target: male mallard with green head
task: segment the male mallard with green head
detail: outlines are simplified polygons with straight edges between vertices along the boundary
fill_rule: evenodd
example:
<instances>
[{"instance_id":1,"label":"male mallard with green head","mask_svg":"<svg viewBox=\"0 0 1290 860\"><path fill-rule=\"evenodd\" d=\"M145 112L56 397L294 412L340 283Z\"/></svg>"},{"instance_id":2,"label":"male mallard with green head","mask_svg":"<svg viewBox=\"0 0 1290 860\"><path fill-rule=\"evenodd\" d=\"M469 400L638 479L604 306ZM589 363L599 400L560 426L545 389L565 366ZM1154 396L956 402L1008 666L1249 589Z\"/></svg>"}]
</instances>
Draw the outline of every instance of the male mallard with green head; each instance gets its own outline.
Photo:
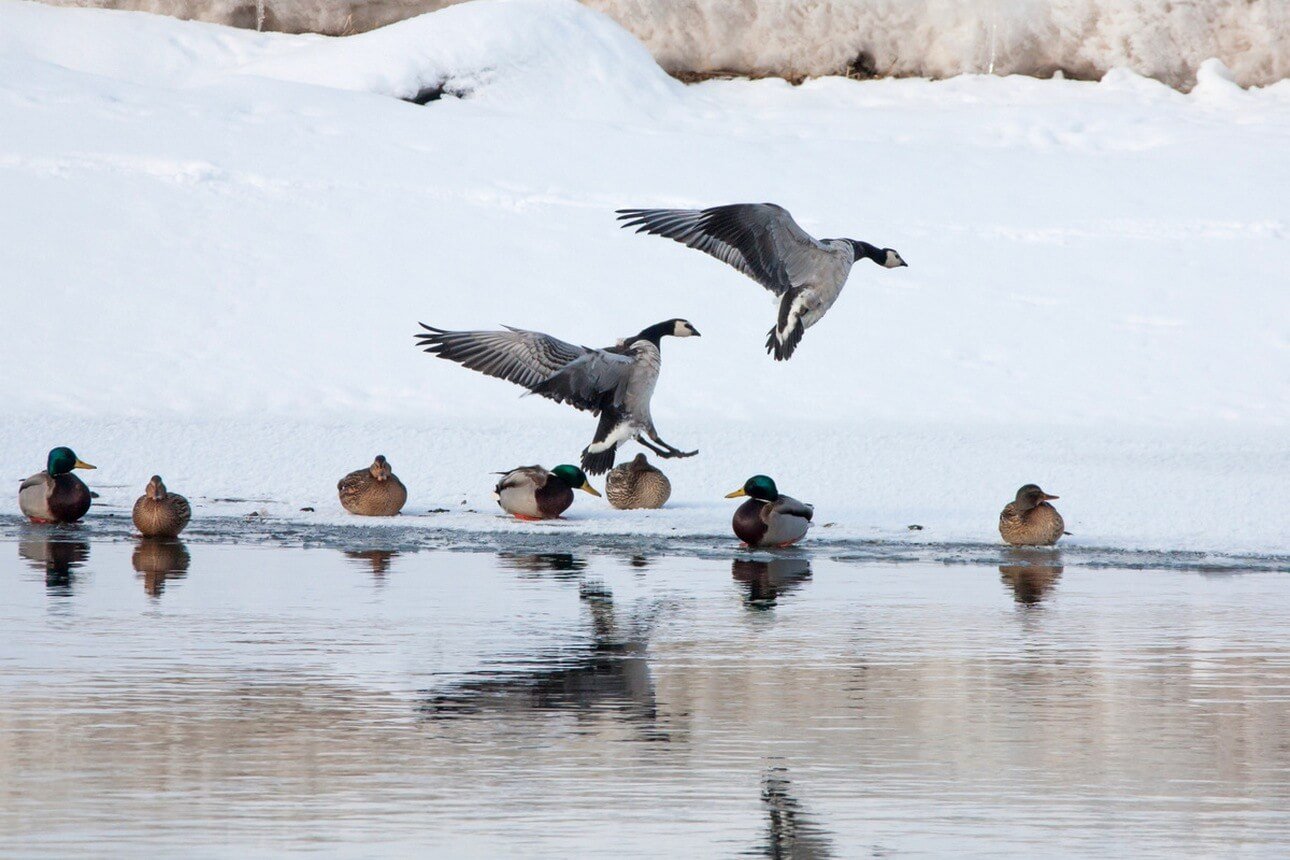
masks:
<instances>
[{"instance_id":1,"label":"male mallard with green head","mask_svg":"<svg viewBox=\"0 0 1290 860\"><path fill-rule=\"evenodd\" d=\"M187 499L181 495L168 492L160 476L153 475L143 495L139 497L133 507L132 516L133 523L144 537L161 538L174 538L185 528L191 517L191 508Z\"/></svg>"},{"instance_id":2,"label":"male mallard with green head","mask_svg":"<svg viewBox=\"0 0 1290 860\"><path fill-rule=\"evenodd\" d=\"M91 505L91 493L86 484L71 472L75 469L92 469L96 467L80 460L70 448L59 446L49 452L46 470L29 477L20 485L19 504L21 512L35 523L68 523L77 521L85 515Z\"/></svg>"},{"instance_id":3,"label":"male mallard with green head","mask_svg":"<svg viewBox=\"0 0 1290 860\"><path fill-rule=\"evenodd\" d=\"M1014 501L1007 504L1002 510L999 521L999 531L1006 543L1014 545L1054 545L1064 533L1065 528L1063 518L1049 502L1059 497L1047 494L1036 484L1027 484L1018 489Z\"/></svg>"},{"instance_id":4,"label":"male mallard with green head","mask_svg":"<svg viewBox=\"0 0 1290 860\"><path fill-rule=\"evenodd\" d=\"M339 497L343 507L351 513L364 516L393 516L399 514L407 499L407 491L404 485L394 474L391 467L384 456L378 454L370 467L349 473L338 482Z\"/></svg>"},{"instance_id":5,"label":"male mallard with green head","mask_svg":"<svg viewBox=\"0 0 1290 860\"><path fill-rule=\"evenodd\" d=\"M803 538L812 524L813 506L779 493L774 481L766 475L755 475L747 480L741 489L728 494L725 498L750 497L736 511L732 520L733 532L749 547L787 547Z\"/></svg>"},{"instance_id":6,"label":"male mallard with green head","mask_svg":"<svg viewBox=\"0 0 1290 860\"><path fill-rule=\"evenodd\" d=\"M494 496L501 508L521 520L533 520L557 518L573 503L573 489L580 489L598 498L601 494L590 484L583 470L568 464L557 466L549 471L540 466L519 467L504 473L494 489Z\"/></svg>"},{"instance_id":7,"label":"male mallard with green head","mask_svg":"<svg viewBox=\"0 0 1290 860\"><path fill-rule=\"evenodd\" d=\"M670 497L671 489L670 482L663 472L649 463L644 453L638 453L633 460L615 467L609 472L606 481L606 496L613 507L619 509L660 509Z\"/></svg>"}]
</instances>

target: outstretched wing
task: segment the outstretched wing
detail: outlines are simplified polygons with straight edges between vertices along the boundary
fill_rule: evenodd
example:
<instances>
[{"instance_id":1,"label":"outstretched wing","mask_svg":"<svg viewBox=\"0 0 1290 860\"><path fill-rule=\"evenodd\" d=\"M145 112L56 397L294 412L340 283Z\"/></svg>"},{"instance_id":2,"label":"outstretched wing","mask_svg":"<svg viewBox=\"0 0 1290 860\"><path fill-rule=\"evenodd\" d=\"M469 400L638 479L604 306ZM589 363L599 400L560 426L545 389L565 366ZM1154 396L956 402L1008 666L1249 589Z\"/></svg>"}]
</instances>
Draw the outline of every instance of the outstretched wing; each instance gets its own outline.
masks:
<instances>
[{"instance_id":1,"label":"outstretched wing","mask_svg":"<svg viewBox=\"0 0 1290 860\"><path fill-rule=\"evenodd\" d=\"M778 296L810 280L817 259L823 248L797 224L787 210L773 203L725 205L699 210L664 209L620 209L617 213L624 228L637 227L637 231L666 237L706 253L734 267Z\"/></svg>"},{"instance_id":2,"label":"outstretched wing","mask_svg":"<svg viewBox=\"0 0 1290 860\"><path fill-rule=\"evenodd\" d=\"M508 327L503 331L447 331L420 323L426 333L415 335L418 343L426 352L461 364L470 369L515 383L531 390L537 385L573 361L590 351L585 347L576 346L542 333Z\"/></svg>"},{"instance_id":3,"label":"outstretched wing","mask_svg":"<svg viewBox=\"0 0 1290 860\"><path fill-rule=\"evenodd\" d=\"M543 333L507 327L505 331L447 331L420 324L427 333L416 335L419 345L427 352L458 363L470 369L523 386L533 393L592 412L598 412L604 399L604 390L597 389L598 385L616 386L619 380L611 370L630 358L567 343Z\"/></svg>"},{"instance_id":4,"label":"outstretched wing","mask_svg":"<svg viewBox=\"0 0 1290 860\"><path fill-rule=\"evenodd\" d=\"M586 354L573 361L531 390L535 393L595 413L605 409L622 405L633 360L630 356L604 350L589 350Z\"/></svg>"}]
</instances>

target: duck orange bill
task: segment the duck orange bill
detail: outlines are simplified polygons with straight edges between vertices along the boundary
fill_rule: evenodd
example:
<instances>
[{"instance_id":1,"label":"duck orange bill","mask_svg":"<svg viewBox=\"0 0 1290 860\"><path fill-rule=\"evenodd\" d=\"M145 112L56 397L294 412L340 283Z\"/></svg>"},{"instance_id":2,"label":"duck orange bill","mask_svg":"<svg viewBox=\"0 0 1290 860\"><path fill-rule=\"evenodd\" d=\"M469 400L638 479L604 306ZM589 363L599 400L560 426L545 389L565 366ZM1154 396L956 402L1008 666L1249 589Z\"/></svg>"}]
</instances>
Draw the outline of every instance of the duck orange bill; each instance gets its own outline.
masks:
<instances>
[{"instance_id":1,"label":"duck orange bill","mask_svg":"<svg viewBox=\"0 0 1290 860\"><path fill-rule=\"evenodd\" d=\"M1041 497L1045 500L1054 500L1060 498L1060 497L1056 495L1052 495L1044 493Z\"/></svg>"},{"instance_id":2,"label":"duck orange bill","mask_svg":"<svg viewBox=\"0 0 1290 860\"><path fill-rule=\"evenodd\" d=\"M580 489L596 497L601 497L601 493L596 490L589 482L584 482Z\"/></svg>"},{"instance_id":3,"label":"duck orange bill","mask_svg":"<svg viewBox=\"0 0 1290 860\"><path fill-rule=\"evenodd\" d=\"M727 494L724 498L733 498L742 497L747 495L746 491L742 488Z\"/></svg>"},{"instance_id":4,"label":"duck orange bill","mask_svg":"<svg viewBox=\"0 0 1290 860\"><path fill-rule=\"evenodd\" d=\"M80 469L87 469L92 470L97 468L93 465L89 464L78 459L75 463L73 468Z\"/></svg>"}]
</instances>

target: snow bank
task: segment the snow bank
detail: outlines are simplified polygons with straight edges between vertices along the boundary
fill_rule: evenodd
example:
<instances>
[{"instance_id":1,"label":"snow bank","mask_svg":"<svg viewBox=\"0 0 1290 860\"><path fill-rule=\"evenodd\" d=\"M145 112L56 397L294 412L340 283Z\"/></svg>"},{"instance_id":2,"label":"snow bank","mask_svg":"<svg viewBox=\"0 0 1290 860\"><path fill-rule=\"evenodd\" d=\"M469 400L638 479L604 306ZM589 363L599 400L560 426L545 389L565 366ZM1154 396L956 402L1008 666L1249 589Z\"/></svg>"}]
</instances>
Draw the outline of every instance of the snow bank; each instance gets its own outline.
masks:
<instances>
[{"instance_id":1,"label":"snow bank","mask_svg":"<svg viewBox=\"0 0 1290 860\"><path fill-rule=\"evenodd\" d=\"M1097 79L1114 67L1125 67L1177 87L1190 87L1201 63L1212 56L1223 60L1243 86L1268 84L1290 75L1290 4L1282 0L1191 0L793 0L586 0L639 37L667 70L688 73L724 71L794 78L860 72L864 74L945 77L963 73L1051 75L1056 69L1074 77ZM253 28L336 34L357 33L450 5L449 0L265 0L259 7L254 0L52 0L55 4L135 9Z\"/></svg>"},{"instance_id":2,"label":"snow bank","mask_svg":"<svg viewBox=\"0 0 1290 860\"><path fill-rule=\"evenodd\" d=\"M148 16L0 1L0 294L0 476L16 481L36 470L53 444L69 444L101 469L89 476L107 511L124 509L155 471L196 502L199 516L226 509L341 517L334 481L384 452L413 490L409 510L450 509L417 524L511 528L492 517L490 471L525 463L571 461L590 437L595 420L416 351L416 321L459 328L517 324L597 345L674 315L691 319L705 337L667 343L653 413L665 439L701 455L668 465L675 502L661 515L627 515L582 497L568 528L600 532L725 533L731 506L719 497L759 470L820 508L820 536L993 541L996 511L1027 480L1058 494L1075 542L1092 546L1287 551L1290 373L1287 363L1290 87L1241 91L1215 62L1187 96L1122 69L1098 83L967 76L948 81L819 79L795 88L776 80L676 85L608 18L569 2L499 0L458 7L355 38L263 34ZM611 210L622 205L699 205L740 200L777 200L818 236L849 236L898 248L910 269L858 268L840 300L786 365L768 361L761 346L775 311L770 296L735 271L679 245L618 230ZM416 106L395 98L439 79L476 82L469 97Z\"/></svg>"},{"instance_id":3,"label":"snow bank","mask_svg":"<svg viewBox=\"0 0 1290 860\"><path fill-rule=\"evenodd\" d=\"M629 102L637 111L651 104L665 105L681 87L660 69L640 43L608 19L566 0L489 0L464 9L450 9L344 39L252 33L195 24L179 25L161 18L86 11L56 14L31 4L6 2L2 9L7 26L0 30L0 51L11 57L22 57L133 82L212 83L231 72L410 99L429 92L471 96L485 103L534 110L558 109L566 115L591 110L602 116Z\"/></svg>"}]
</instances>

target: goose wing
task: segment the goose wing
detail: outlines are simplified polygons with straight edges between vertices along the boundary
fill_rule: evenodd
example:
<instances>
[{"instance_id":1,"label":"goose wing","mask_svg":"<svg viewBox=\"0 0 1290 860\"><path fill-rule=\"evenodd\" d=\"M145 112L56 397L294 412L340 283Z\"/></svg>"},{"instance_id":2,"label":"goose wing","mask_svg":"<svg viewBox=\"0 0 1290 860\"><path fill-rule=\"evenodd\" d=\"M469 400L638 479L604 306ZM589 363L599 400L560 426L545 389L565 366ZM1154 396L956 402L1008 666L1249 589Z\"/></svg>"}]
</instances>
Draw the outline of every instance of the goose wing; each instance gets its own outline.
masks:
<instances>
[{"instance_id":1,"label":"goose wing","mask_svg":"<svg viewBox=\"0 0 1290 860\"><path fill-rule=\"evenodd\" d=\"M588 350L588 352L568 364L532 389L534 393L598 414L602 410L623 405L627 389L627 384L634 362L630 356L610 350Z\"/></svg>"},{"instance_id":2,"label":"goose wing","mask_svg":"<svg viewBox=\"0 0 1290 860\"><path fill-rule=\"evenodd\" d=\"M787 210L773 203L725 205L698 210L668 209L622 209L616 211L624 228L637 227L636 231L666 237L706 253L734 267L775 294L780 295L811 280L823 247L798 225Z\"/></svg>"},{"instance_id":3,"label":"goose wing","mask_svg":"<svg viewBox=\"0 0 1290 860\"><path fill-rule=\"evenodd\" d=\"M531 392L586 411L599 412L607 394L622 384L632 361L627 356L567 343L544 333L508 327L500 331L447 331L422 324L425 333L416 335L419 344L426 352L458 363L470 369L520 385Z\"/></svg>"}]
</instances>

